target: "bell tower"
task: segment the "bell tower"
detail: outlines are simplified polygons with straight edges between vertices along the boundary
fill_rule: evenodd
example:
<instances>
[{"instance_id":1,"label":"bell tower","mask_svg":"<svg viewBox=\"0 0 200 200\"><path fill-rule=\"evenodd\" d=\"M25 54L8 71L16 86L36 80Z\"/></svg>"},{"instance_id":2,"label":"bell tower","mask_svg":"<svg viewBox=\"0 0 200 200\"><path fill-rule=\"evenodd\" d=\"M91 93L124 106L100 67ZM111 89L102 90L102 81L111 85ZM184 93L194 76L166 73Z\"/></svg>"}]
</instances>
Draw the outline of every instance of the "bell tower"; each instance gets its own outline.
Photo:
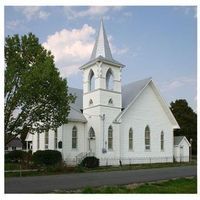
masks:
<instances>
[{"instance_id":1,"label":"bell tower","mask_svg":"<svg viewBox=\"0 0 200 200\"><path fill-rule=\"evenodd\" d=\"M106 149L108 145L107 136L107 130L109 126L113 126L113 130L115 125L112 125L114 120L121 111L122 106L121 87L121 75L122 69L124 65L115 60L112 55L106 33L103 22L103 20L101 20L99 29L93 50L89 61L80 68L83 72L83 112L88 122L88 130L92 127L96 135L96 154L104 151L99 149Z\"/></svg>"},{"instance_id":2,"label":"bell tower","mask_svg":"<svg viewBox=\"0 0 200 200\"><path fill-rule=\"evenodd\" d=\"M122 69L124 65L113 59L109 44L104 26L103 21L101 19L100 27L98 33L92 53L89 62L85 64L80 68L83 72L83 95L84 93L83 102L83 110L89 109L95 106L107 106L115 108L121 109L122 105L121 100L121 75Z\"/></svg>"}]
</instances>

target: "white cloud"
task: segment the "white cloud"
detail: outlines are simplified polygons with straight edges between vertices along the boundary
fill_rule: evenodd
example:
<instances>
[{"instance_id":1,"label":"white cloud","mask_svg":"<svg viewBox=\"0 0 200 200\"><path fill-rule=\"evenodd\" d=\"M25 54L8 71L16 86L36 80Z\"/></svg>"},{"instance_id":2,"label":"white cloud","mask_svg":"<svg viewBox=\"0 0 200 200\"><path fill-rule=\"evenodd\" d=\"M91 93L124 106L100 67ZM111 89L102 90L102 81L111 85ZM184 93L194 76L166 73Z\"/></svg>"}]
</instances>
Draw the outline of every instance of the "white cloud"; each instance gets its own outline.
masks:
<instances>
[{"instance_id":1,"label":"white cloud","mask_svg":"<svg viewBox=\"0 0 200 200\"><path fill-rule=\"evenodd\" d=\"M47 41L42 45L46 48L50 50L55 57L56 66L59 67L62 76L64 77L72 75L78 73L79 69L79 67L83 64L88 61L91 54L94 43L94 37L95 31L96 30L86 24L80 29L71 29L73 30L64 29L59 32L56 32L55 34L48 36Z\"/></svg>"},{"instance_id":2,"label":"white cloud","mask_svg":"<svg viewBox=\"0 0 200 200\"><path fill-rule=\"evenodd\" d=\"M111 12L112 11L119 11L124 7L118 6L91 6L84 9L83 9L80 11L77 10L76 7L64 7L65 14L66 14L68 19L70 20L83 17L88 17L92 18L97 17L105 17L103 18L108 19L110 18L107 14Z\"/></svg>"},{"instance_id":3,"label":"white cloud","mask_svg":"<svg viewBox=\"0 0 200 200\"><path fill-rule=\"evenodd\" d=\"M70 29L64 29L53 34L48 36L47 41L43 43L43 45L46 49L51 50L51 51L55 58L55 62L60 71L62 76L65 77L69 77L69 76L77 74L79 71L79 67L89 61L92 51L94 45L96 32L94 28L86 24L84 24L82 28L69 30ZM112 41L112 37L110 35L109 37L109 41L111 48L112 53L117 55L126 53L128 50L128 48L119 48L114 45Z\"/></svg>"},{"instance_id":4,"label":"white cloud","mask_svg":"<svg viewBox=\"0 0 200 200\"><path fill-rule=\"evenodd\" d=\"M184 87L186 85L192 85L196 84L196 79L187 77L179 77L175 80L171 80L164 82L161 86L161 90L164 91L171 91L177 89L181 87Z\"/></svg>"},{"instance_id":5,"label":"white cloud","mask_svg":"<svg viewBox=\"0 0 200 200\"><path fill-rule=\"evenodd\" d=\"M49 12L44 11L43 7L39 6L19 6L14 8L16 9L16 10L20 12L22 12L22 13L26 18L26 19L30 21L30 20L37 19L43 19L43 20L47 19L50 14Z\"/></svg>"}]
</instances>

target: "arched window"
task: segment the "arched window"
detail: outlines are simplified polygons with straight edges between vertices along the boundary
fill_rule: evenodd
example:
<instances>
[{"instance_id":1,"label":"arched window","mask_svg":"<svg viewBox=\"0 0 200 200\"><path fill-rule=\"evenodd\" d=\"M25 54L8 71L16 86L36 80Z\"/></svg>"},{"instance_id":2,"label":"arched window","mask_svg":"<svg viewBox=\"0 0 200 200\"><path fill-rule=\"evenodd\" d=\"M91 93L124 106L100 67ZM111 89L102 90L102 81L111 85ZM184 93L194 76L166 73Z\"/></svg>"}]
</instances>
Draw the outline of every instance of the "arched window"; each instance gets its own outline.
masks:
<instances>
[{"instance_id":1,"label":"arched window","mask_svg":"<svg viewBox=\"0 0 200 200\"><path fill-rule=\"evenodd\" d=\"M113 75L111 69L109 68L106 74L106 89L111 90L113 90Z\"/></svg>"},{"instance_id":2,"label":"arched window","mask_svg":"<svg viewBox=\"0 0 200 200\"><path fill-rule=\"evenodd\" d=\"M145 131L145 148L146 150L150 150L150 130L149 126L146 126Z\"/></svg>"},{"instance_id":3,"label":"arched window","mask_svg":"<svg viewBox=\"0 0 200 200\"><path fill-rule=\"evenodd\" d=\"M129 150L133 150L133 131L131 127L129 130Z\"/></svg>"},{"instance_id":4,"label":"arched window","mask_svg":"<svg viewBox=\"0 0 200 200\"><path fill-rule=\"evenodd\" d=\"M72 149L76 149L77 147L77 129L75 125L72 130Z\"/></svg>"},{"instance_id":5,"label":"arched window","mask_svg":"<svg viewBox=\"0 0 200 200\"><path fill-rule=\"evenodd\" d=\"M113 103L113 101L111 97L108 102L109 105L112 105Z\"/></svg>"},{"instance_id":6,"label":"arched window","mask_svg":"<svg viewBox=\"0 0 200 200\"><path fill-rule=\"evenodd\" d=\"M49 149L48 148L49 138L49 132L47 131L45 131L45 150Z\"/></svg>"},{"instance_id":7,"label":"arched window","mask_svg":"<svg viewBox=\"0 0 200 200\"><path fill-rule=\"evenodd\" d=\"M94 139L95 137L95 133L93 128L91 127L89 130L89 137L90 139Z\"/></svg>"},{"instance_id":8,"label":"arched window","mask_svg":"<svg viewBox=\"0 0 200 200\"><path fill-rule=\"evenodd\" d=\"M108 131L108 149L111 150L113 149L113 130L112 126L109 126Z\"/></svg>"},{"instance_id":9,"label":"arched window","mask_svg":"<svg viewBox=\"0 0 200 200\"><path fill-rule=\"evenodd\" d=\"M62 141L59 141L58 144L58 148L61 149L62 149Z\"/></svg>"},{"instance_id":10,"label":"arched window","mask_svg":"<svg viewBox=\"0 0 200 200\"><path fill-rule=\"evenodd\" d=\"M57 129L55 130L54 141L54 149L57 149L58 139Z\"/></svg>"},{"instance_id":11,"label":"arched window","mask_svg":"<svg viewBox=\"0 0 200 200\"><path fill-rule=\"evenodd\" d=\"M160 138L161 145L161 149L163 152L164 148L164 132L162 130Z\"/></svg>"},{"instance_id":12,"label":"arched window","mask_svg":"<svg viewBox=\"0 0 200 200\"><path fill-rule=\"evenodd\" d=\"M89 80L88 78L89 86L89 91L93 91L95 88L95 79L93 70L90 70L89 75Z\"/></svg>"},{"instance_id":13,"label":"arched window","mask_svg":"<svg viewBox=\"0 0 200 200\"><path fill-rule=\"evenodd\" d=\"M93 105L93 102L91 98L89 101L89 106Z\"/></svg>"}]
</instances>

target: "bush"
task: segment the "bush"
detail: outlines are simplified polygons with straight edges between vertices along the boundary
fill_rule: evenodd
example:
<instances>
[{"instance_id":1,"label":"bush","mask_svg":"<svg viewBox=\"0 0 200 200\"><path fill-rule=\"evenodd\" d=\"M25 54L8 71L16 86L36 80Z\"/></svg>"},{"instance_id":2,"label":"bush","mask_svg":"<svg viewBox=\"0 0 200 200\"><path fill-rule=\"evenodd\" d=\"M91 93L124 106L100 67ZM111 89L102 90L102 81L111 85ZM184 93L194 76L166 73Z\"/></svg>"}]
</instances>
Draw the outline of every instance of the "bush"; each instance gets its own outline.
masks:
<instances>
[{"instance_id":1,"label":"bush","mask_svg":"<svg viewBox=\"0 0 200 200\"><path fill-rule=\"evenodd\" d=\"M80 165L84 167L91 168L99 167L99 159L95 158L97 157L92 156L91 157L87 157L83 159Z\"/></svg>"},{"instance_id":2,"label":"bush","mask_svg":"<svg viewBox=\"0 0 200 200\"><path fill-rule=\"evenodd\" d=\"M15 150L10 152L9 152L5 154L5 161L6 163L11 162L19 162L24 160L27 154L27 152L20 150Z\"/></svg>"},{"instance_id":3,"label":"bush","mask_svg":"<svg viewBox=\"0 0 200 200\"><path fill-rule=\"evenodd\" d=\"M61 162L62 160L62 156L60 152L55 150L47 150L43 151L39 150L40 151L36 151L33 155L32 159L34 164L42 166L44 165L47 166L51 165L55 165Z\"/></svg>"}]
</instances>

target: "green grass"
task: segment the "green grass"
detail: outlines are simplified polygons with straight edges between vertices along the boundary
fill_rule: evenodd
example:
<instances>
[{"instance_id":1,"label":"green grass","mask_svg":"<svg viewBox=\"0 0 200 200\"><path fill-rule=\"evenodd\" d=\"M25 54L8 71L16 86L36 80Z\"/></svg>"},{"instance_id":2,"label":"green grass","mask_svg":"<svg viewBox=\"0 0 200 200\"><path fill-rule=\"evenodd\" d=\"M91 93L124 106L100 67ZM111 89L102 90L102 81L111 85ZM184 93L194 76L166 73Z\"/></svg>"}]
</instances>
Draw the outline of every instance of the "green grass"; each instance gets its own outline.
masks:
<instances>
[{"instance_id":1,"label":"green grass","mask_svg":"<svg viewBox=\"0 0 200 200\"><path fill-rule=\"evenodd\" d=\"M75 193L79 193L102 194L109 194L116 193L116 194L123 193L121 194L128 193L141 193L139 194L149 193L153 194L157 193L167 193L172 194L176 193L180 194L181 193L192 194L197 193L197 178L183 178L179 179L165 181L162 181L151 183L140 184L136 185L116 186L110 186L94 188L90 187L87 187L80 191L75 191Z\"/></svg>"},{"instance_id":2,"label":"green grass","mask_svg":"<svg viewBox=\"0 0 200 200\"><path fill-rule=\"evenodd\" d=\"M141 164L125 165L121 166L123 167L117 166L106 166L90 169L85 168L81 167L58 166L56 167L49 167L45 169L37 171L38 172L22 172L21 176L32 176L51 175L60 174L75 173L94 172L103 172L114 171L133 170L155 168L174 167L196 165L196 161L192 161L194 162L186 163L163 163L145 164ZM20 164L16 163L5 163L5 170L19 170L20 168ZM8 172L10 173L5 173L5 177L11 177L20 176L20 173L18 172ZM22 166L22 169L26 169L26 168Z\"/></svg>"}]
</instances>

